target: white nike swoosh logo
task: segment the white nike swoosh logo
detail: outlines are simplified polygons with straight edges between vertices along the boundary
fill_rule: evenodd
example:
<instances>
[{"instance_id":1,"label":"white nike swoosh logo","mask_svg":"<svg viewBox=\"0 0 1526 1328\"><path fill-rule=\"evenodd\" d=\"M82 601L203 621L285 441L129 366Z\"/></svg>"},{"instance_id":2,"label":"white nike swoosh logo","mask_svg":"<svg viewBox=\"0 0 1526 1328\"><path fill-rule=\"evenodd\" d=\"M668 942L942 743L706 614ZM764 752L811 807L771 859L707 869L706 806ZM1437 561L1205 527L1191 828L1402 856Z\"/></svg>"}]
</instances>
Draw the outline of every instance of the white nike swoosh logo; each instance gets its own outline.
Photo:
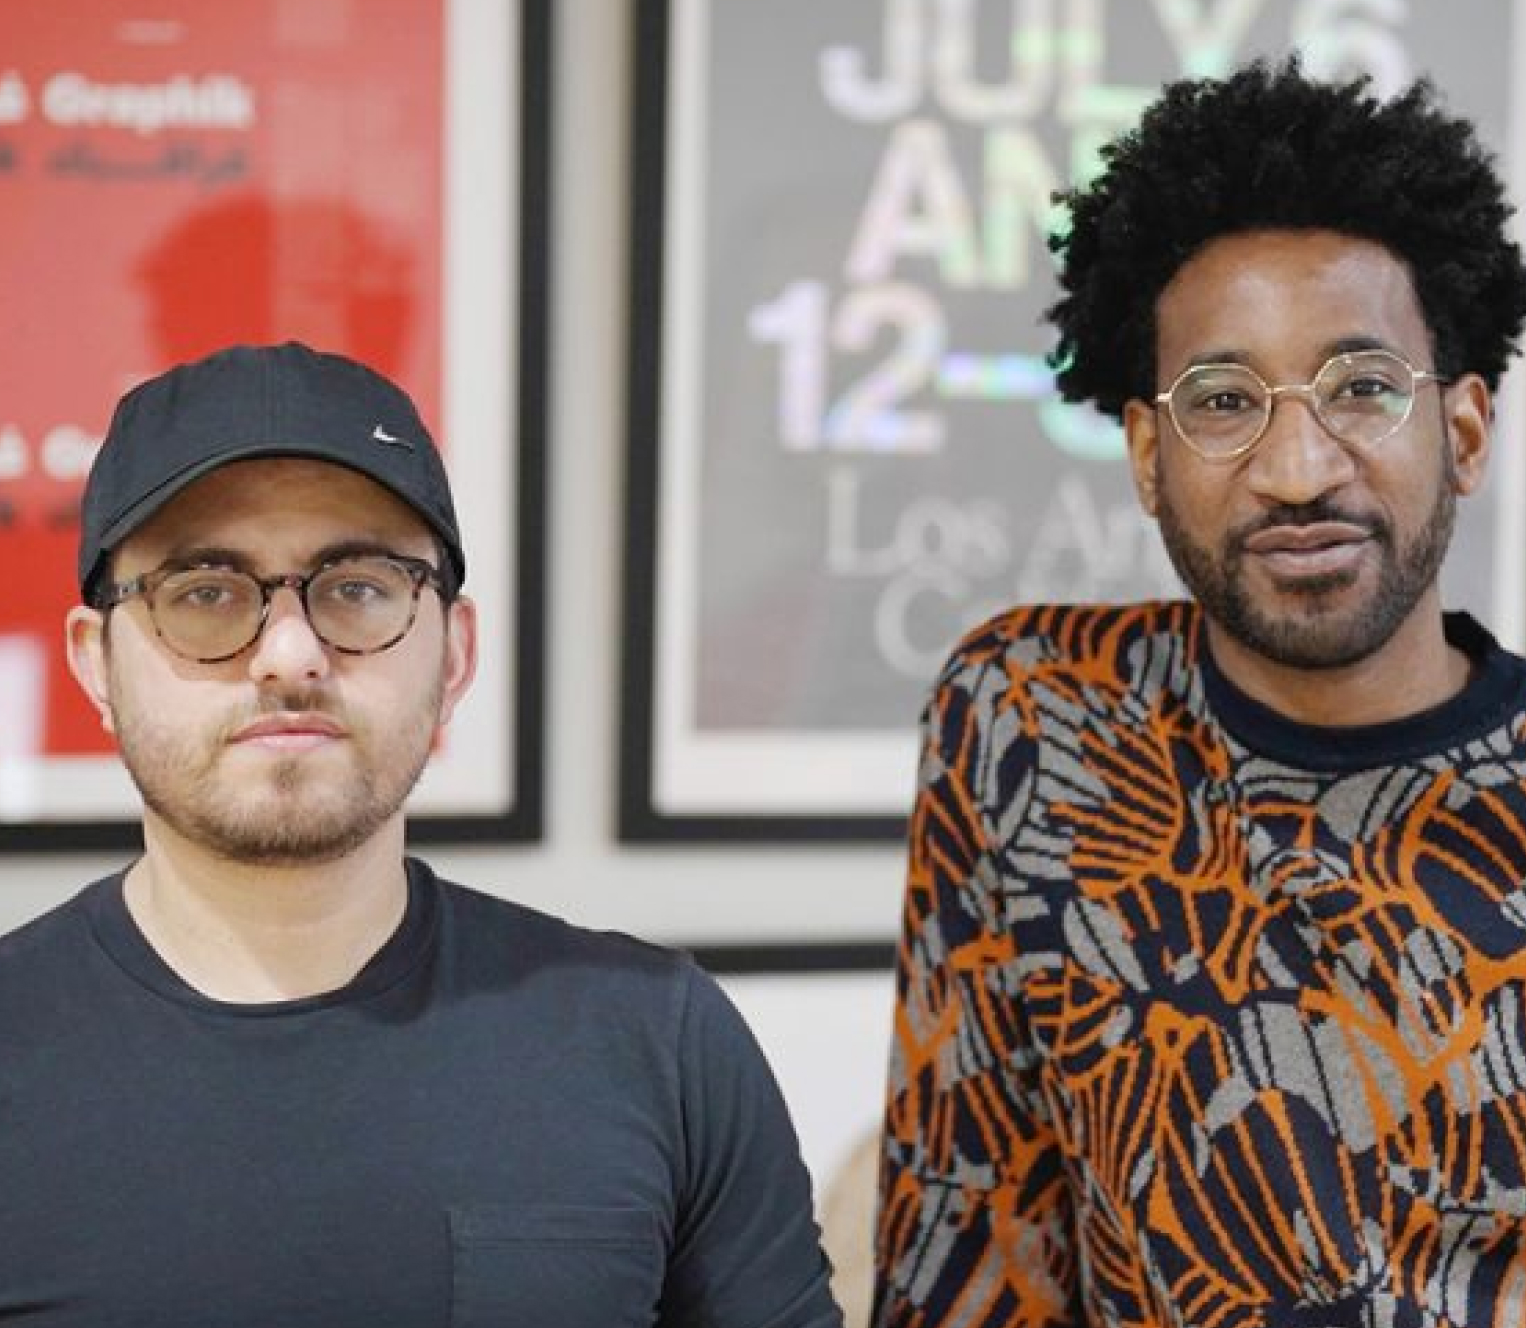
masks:
<instances>
[{"instance_id":1,"label":"white nike swoosh logo","mask_svg":"<svg viewBox=\"0 0 1526 1328\"><path fill-rule=\"evenodd\" d=\"M393 445L411 448L411 444L405 440L389 432L378 424L373 429L371 436L375 441Z\"/></svg>"}]
</instances>

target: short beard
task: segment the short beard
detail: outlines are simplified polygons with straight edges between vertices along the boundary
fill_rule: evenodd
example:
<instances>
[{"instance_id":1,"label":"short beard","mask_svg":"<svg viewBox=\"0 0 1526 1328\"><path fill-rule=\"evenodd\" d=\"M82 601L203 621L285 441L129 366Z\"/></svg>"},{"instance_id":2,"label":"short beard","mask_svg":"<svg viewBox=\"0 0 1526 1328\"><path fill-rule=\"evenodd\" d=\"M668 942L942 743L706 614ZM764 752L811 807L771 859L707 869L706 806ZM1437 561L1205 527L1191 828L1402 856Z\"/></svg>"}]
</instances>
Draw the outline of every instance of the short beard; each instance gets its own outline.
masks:
<instances>
[{"instance_id":1,"label":"short beard","mask_svg":"<svg viewBox=\"0 0 1526 1328\"><path fill-rule=\"evenodd\" d=\"M380 799L375 779L368 773L351 781L343 806L282 817L252 815L233 807L197 803L173 807L133 771L133 776L146 805L175 830L222 860L256 867L281 868L328 864L343 858L371 839L400 808L423 769L423 759L410 771L408 780ZM283 761L270 774L270 786L280 796L300 797L301 771L297 761Z\"/></svg>"},{"instance_id":2,"label":"short beard","mask_svg":"<svg viewBox=\"0 0 1526 1328\"><path fill-rule=\"evenodd\" d=\"M1286 667L1314 671L1340 669L1370 657L1390 641L1437 578L1454 531L1456 500L1449 448L1438 495L1424 525L1402 549L1395 546L1394 531L1385 523L1372 519L1353 519L1323 498L1306 505L1277 508L1250 526L1230 533L1220 555L1193 540L1159 483L1158 525L1173 566L1206 615L1230 637L1255 654ZM1330 607L1330 598L1349 587L1354 578L1344 573L1302 582L1303 610L1274 616L1253 601L1244 577L1245 540L1253 530L1273 524L1300 525L1322 520L1337 520L1365 527L1381 555L1377 585L1367 599L1345 614Z\"/></svg>"},{"instance_id":3,"label":"short beard","mask_svg":"<svg viewBox=\"0 0 1526 1328\"><path fill-rule=\"evenodd\" d=\"M428 695L411 714L401 716L385 730L389 761L383 769L373 748L360 750L373 759L356 761L341 789L330 779L318 784L306 776L301 758L278 761L267 773L265 789L270 801L253 807L218 789L216 765L232 724L207 748L156 730L152 724L118 706L118 739L123 760L146 806L177 833L222 860L257 867L284 868L327 864L343 858L367 842L399 811L428 762L443 690L443 680L437 675ZM265 708L325 711L329 708L314 696L266 697ZM352 731L351 742L360 743L369 735Z\"/></svg>"}]
</instances>

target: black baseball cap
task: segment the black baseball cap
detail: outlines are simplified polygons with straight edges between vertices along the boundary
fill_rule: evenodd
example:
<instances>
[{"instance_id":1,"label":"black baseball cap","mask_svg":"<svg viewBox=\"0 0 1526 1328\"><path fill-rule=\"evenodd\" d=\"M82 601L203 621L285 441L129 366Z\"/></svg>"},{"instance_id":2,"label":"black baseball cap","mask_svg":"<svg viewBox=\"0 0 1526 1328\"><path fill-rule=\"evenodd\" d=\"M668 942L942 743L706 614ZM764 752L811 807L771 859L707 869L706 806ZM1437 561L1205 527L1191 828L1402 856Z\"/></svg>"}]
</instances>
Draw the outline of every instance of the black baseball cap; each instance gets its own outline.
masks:
<instances>
[{"instance_id":1,"label":"black baseball cap","mask_svg":"<svg viewBox=\"0 0 1526 1328\"><path fill-rule=\"evenodd\" d=\"M186 486L231 461L273 457L308 458L346 466L376 481L414 509L442 540L459 584L465 577L465 560L446 473L436 446L408 395L393 382L353 359L290 342L279 346L236 346L174 368L133 388L118 404L87 480L82 505L78 575L85 602L89 603L112 550Z\"/></svg>"}]
</instances>

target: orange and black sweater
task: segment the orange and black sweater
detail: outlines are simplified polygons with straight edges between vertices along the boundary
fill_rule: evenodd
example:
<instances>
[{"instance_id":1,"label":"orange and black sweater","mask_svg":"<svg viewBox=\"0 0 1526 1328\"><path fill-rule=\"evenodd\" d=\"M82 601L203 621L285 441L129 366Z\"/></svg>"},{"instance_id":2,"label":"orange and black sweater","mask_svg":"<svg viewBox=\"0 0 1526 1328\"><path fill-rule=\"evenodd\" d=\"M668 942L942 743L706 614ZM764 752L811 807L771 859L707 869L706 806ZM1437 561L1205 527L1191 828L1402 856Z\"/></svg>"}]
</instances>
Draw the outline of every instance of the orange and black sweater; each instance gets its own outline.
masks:
<instances>
[{"instance_id":1,"label":"orange and black sweater","mask_svg":"<svg viewBox=\"0 0 1526 1328\"><path fill-rule=\"evenodd\" d=\"M1194 1328L1447 1327L1526 1322L1526 665L1465 615L1448 616L1448 637L1474 660L1470 686L1442 707L1389 725L1320 730L1290 722L1236 691L1212 664L1195 606L1175 604L1018 609L974 632L952 655L927 710L902 942L878 1230L877 1328L1035 1328L1039 1325L1190 1325Z\"/></svg>"}]
</instances>

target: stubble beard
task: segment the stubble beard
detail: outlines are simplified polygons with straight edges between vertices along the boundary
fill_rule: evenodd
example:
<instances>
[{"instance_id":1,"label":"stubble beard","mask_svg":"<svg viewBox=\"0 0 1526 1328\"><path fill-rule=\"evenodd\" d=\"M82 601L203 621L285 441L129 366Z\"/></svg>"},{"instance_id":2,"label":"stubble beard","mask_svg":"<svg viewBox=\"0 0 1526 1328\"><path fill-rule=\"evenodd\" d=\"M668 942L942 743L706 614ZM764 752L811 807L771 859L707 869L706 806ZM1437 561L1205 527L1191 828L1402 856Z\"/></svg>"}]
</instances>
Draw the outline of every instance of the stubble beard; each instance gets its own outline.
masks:
<instances>
[{"instance_id":1,"label":"stubble beard","mask_svg":"<svg viewBox=\"0 0 1526 1328\"><path fill-rule=\"evenodd\" d=\"M250 716L226 724L210 742L157 725L142 705L133 706L114 696L117 737L123 760L146 806L178 834L224 860L252 866L292 867L333 862L358 849L398 812L428 763L444 686L438 676L426 697L385 729L385 751L376 750L374 730L346 723L351 758L338 776L332 769L314 770L311 757L291 756L269 762L253 788L224 769L229 735ZM312 694L265 697L265 709L332 712Z\"/></svg>"},{"instance_id":2,"label":"stubble beard","mask_svg":"<svg viewBox=\"0 0 1526 1328\"><path fill-rule=\"evenodd\" d=\"M1392 639L1438 576L1454 530L1456 501L1450 465L1446 465L1436 499L1421 529L1400 548L1390 525L1374 519L1355 522L1367 528L1379 554L1377 583L1365 599L1344 609L1337 598L1352 587L1362 572L1333 574L1300 582L1297 606L1275 613L1256 602L1246 580L1244 543L1249 529L1232 531L1218 553L1191 538L1179 514L1160 486L1157 518L1165 547L1179 577L1210 619L1243 647L1282 666L1311 671L1338 669L1367 659ZM1277 520L1293 524L1324 519L1352 521L1322 501L1275 515Z\"/></svg>"}]
</instances>

